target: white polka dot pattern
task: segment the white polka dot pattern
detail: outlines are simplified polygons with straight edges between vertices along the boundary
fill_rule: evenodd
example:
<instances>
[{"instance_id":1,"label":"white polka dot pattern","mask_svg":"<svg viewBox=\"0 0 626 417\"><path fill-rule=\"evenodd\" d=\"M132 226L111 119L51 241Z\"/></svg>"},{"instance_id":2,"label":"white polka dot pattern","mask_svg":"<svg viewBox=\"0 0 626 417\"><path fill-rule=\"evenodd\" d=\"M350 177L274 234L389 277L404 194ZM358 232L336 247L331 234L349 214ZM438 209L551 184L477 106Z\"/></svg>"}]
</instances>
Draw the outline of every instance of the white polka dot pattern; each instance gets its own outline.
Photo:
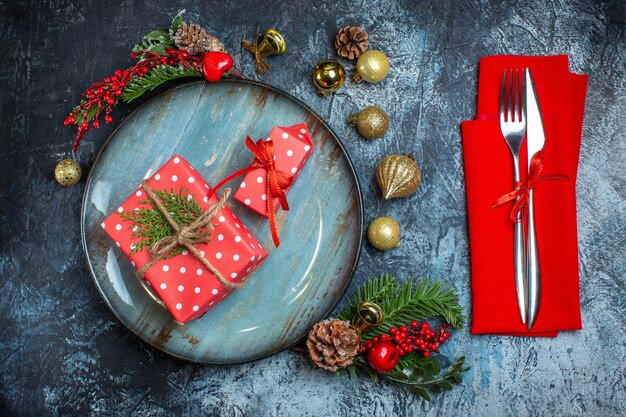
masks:
<instances>
[{"instance_id":1,"label":"white polka dot pattern","mask_svg":"<svg viewBox=\"0 0 626 417\"><path fill-rule=\"evenodd\" d=\"M181 254L159 262L145 273L146 285L150 285L155 293L165 304L177 321L183 323L201 316L228 296L233 291L219 282L198 260L184 249ZM196 249L203 256L229 280L240 282L246 279L249 272L258 265L266 254L252 234L247 233L247 229L229 208L223 208L213 222L215 227L214 238L210 243L197 245ZM210 187L194 169L180 156L175 156L148 180L148 184L155 190L161 190L185 188L188 196L197 202L203 210L217 200L216 196L208 198ZM147 197L143 189L135 189L129 198L112 214L102 222L101 227L111 236L112 240L137 268L145 265L149 258L147 248L134 254L130 253L140 239L132 236L137 229L132 222L121 218L120 212L145 208L151 208L150 204L140 203ZM251 182L262 187L264 182L264 176L257 174ZM256 201L261 201L261 194L257 194ZM261 183L255 182L259 175L262 179ZM250 189L250 180L248 186L243 189Z\"/></svg>"}]
</instances>

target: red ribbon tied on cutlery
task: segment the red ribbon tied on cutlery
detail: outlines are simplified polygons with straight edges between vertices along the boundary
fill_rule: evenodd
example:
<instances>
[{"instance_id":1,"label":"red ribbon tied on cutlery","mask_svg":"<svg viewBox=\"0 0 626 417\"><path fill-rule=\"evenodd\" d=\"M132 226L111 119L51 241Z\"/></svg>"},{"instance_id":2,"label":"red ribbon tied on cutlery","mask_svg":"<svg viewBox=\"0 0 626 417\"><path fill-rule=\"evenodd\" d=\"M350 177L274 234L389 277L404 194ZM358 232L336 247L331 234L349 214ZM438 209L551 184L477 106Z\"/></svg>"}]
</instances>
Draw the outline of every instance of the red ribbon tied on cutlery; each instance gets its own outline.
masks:
<instances>
[{"instance_id":1,"label":"red ribbon tied on cutlery","mask_svg":"<svg viewBox=\"0 0 626 417\"><path fill-rule=\"evenodd\" d=\"M518 223L518 215L521 211L520 221L527 216L527 208L529 200L529 192L535 187L538 182L546 180L569 180L569 176L557 174L541 176L544 165L543 151L538 151L532 158L530 163L529 174L526 182L516 182L514 190L503 195L494 202L491 209L501 206L515 200L510 215L511 222Z\"/></svg>"},{"instance_id":2,"label":"red ribbon tied on cutlery","mask_svg":"<svg viewBox=\"0 0 626 417\"><path fill-rule=\"evenodd\" d=\"M254 154L255 158L249 166L235 172L223 180L215 186L209 195L209 197L225 184L237 177L260 168L267 170L266 187L266 204L272 238L276 247L280 245L273 202L274 198L278 198L283 210L289 210L286 194L286 189L290 186L293 176L279 170L275 167L273 142L271 140L265 141L261 138L255 143L248 137L246 137L246 145L250 151Z\"/></svg>"}]
</instances>

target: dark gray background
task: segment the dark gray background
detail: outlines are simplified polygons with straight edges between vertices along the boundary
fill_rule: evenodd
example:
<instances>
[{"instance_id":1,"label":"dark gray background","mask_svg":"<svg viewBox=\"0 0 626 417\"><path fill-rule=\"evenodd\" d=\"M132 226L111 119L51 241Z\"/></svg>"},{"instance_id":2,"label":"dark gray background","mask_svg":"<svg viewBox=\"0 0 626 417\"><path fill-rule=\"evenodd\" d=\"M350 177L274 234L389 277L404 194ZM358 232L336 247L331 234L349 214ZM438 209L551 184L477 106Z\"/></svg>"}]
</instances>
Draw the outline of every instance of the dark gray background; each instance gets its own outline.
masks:
<instances>
[{"instance_id":1,"label":"dark gray background","mask_svg":"<svg viewBox=\"0 0 626 417\"><path fill-rule=\"evenodd\" d=\"M331 1L215 1L191 6L179 1L0 1L0 130L0 415L216 415L251 416L368 415L617 416L625 413L625 277L624 249L626 245L625 136L624 2L564 1ZM119 323L101 299L89 275L79 243L79 213L84 181L72 188L62 188L53 181L53 164L68 156L75 130L63 127L62 120L88 85L132 63L128 56L131 46L150 30L166 26L179 9L222 39L246 75L286 90L319 112L342 138L354 162L363 188L366 224L378 215L394 215L404 227L402 247L382 254L365 245L350 292L365 279L387 270L401 276L435 276L457 286L468 313L470 301L466 215L459 123L474 116L478 59L489 54L570 54L572 71L590 75L578 185L579 235L583 331L563 333L556 339L531 339L469 335L468 330L455 333L445 353L465 355L472 366L462 385L428 403L396 387L337 377L314 368L303 355L288 351L258 362L235 366L198 366L175 360L141 342ZM315 95L309 76L317 60L334 56L332 41L339 26L360 24L370 32L371 47L387 52L392 67L389 79L378 85L347 85L340 94L322 99ZM416 197L383 202L373 181L373 168L381 158L392 152L413 152L424 173L424 182ZM254 72L251 56L241 51L239 43L272 25L288 40L287 54L270 58L271 71L262 77ZM382 141L363 142L343 121L348 114L373 103L384 107L392 117L392 128ZM87 136L76 157L88 172L98 150L114 127L108 125ZM116 123L139 105L123 105L114 113Z\"/></svg>"}]
</instances>

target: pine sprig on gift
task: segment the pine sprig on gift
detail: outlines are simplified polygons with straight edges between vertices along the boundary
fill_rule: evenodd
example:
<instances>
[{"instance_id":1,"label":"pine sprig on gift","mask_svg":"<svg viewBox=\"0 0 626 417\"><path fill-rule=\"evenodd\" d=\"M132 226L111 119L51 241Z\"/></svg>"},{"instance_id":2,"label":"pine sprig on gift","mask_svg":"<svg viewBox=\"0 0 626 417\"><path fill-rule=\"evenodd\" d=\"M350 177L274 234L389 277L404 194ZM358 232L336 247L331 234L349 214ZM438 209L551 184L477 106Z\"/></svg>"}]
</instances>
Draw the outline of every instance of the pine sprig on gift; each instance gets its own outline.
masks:
<instances>
[{"instance_id":1,"label":"pine sprig on gift","mask_svg":"<svg viewBox=\"0 0 626 417\"><path fill-rule=\"evenodd\" d=\"M456 328L463 328L465 321L465 317L462 312L462 308L458 303L458 296L454 289L437 280L423 279L416 281L410 280L400 283L392 276L386 274L369 281L364 285L363 289L359 288L350 303L338 314L338 318L349 321L353 319L359 302L367 300L380 306L385 316L384 322L361 336L364 341L388 332L391 327L403 325L413 320L419 320L429 317L441 316L447 323Z\"/></svg>"},{"instance_id":2,"label":"pine sprig on gift","mask_svg":"<svg viewBox=\"0 0 626 417\"><path fill-rule=\"evenodd\" d=\"M135 243L131 251L133 254L151 246L162 238L173 235L174 230L165 217L158 209L150 209L144 208L130 212L123 212L118 214L122 219L132 221L133 238L141 238L139 242ZM187 191L181 187L180 191L177 193L172 189L169 191L159 191L153 190L159 199L163 204L174 221L180 225L189 225L203 213L199 205ZM181 254L184 248L180 247L168 255L169 257ZM140 203L154 204L150 198L146 200L140 200Z\"/></svg>"},{"instance_id":3,"label":"pine sprig on gift","mask_svg":"<svg viewBox=\"0 0 626 417\"><path fill-rule=\"evenodd\" d=\"M415 353L411 353L400 358L395 368L392 372L385 374L380 374L376 372L369 366L365 357L361 356L357 357L347 370L351 377L366 377L376 383L379 378L397 384L407 386L427 401L431 400L428 390L438 394L443 390L451 390L454 384L458 384L462 382L462 378L461 373L471 368L464 366L465 357L461 357L457 359L442 372L442 366L438 357L425 358Z\"/></svg>"},{"instance_id":4,"label":"pine sprig on gift","mask_svg":"<svg viewBox=\"0 0 626 417\"><path fill-rule=\"evenodd\" d=\"M133 79L126 87L123 92L122 98L125 102L129 102L137 98L145 93L154 89L165 82L180 78L191 77L202 77L202 73L196 65L175 65L177 66L164 65L164 66L152 68L147 74L140 78Z\"/></svg>"}]
</instances>

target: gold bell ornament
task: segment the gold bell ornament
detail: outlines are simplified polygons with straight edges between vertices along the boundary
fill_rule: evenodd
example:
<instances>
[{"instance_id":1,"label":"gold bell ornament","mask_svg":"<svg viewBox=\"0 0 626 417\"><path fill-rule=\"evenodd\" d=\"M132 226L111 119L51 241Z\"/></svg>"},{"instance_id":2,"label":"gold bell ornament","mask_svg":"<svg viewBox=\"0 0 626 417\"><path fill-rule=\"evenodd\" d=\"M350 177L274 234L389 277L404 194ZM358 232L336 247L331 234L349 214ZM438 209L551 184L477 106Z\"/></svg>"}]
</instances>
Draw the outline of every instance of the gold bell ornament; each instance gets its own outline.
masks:
<instances>
[{"instance_id":1,"label":"gold bell ornament","mask_svg":"<svg viewBox=\"0 0 626 417\"><path fill-rule=\"evenodd\" d=\"M384 251L398 247L400 243L400 225L391 217L384 216L375 219L368 227L368 239L372 246L373 246L377 249Z\"/></svg>"},{"instance_id":2,"label":"gold bell ornament","mask_svg":"<svg viewBox=\"0 0 626 417\"><path fill-rule=\"evenodd\" d=\"M72 186L79 182L82 174L81 168L78 162L70 159L64 159L58 163L55 167L54 172L55 180L60 184L64 186Z\"/></svg>"},{"instance_id":3,"label":"gold bell ornament","mask_svg":"<svg viewBox=\"0 0 626 417\"><path fill-rule=\"evenodd\" d=\"M347 120L348 124L355 126L361 135L367 139L373 140L381 138L387 131L389 127L389 118L386 112L379 107L373 106L367 107L357 114L350 115Z\"/></svg>"},{"instance_id":4,"label":"gold bell ornament","mask_svg":"<svg viewBox=\"0 0 626 417\"><path fill-rule=\"evenodd\" d=\"M383 52L376 50L367 50L359 56L356 66L357 72L352 76L352 81L357 83L363 81L374 84L383 80L387 77L389 69L389 63L387 57Z\"/></svg>"},{"instance_id":5,"label":"gold bell ornament","mask_svg":"<svg viewBox=\"0 0 626 417\"><path fill-rule=\"evenodd\" d=\"M361 334L366 332L374 327L381 325L384 321L384 314L381 308L376 304L369 301L362 301L358 306L356 315L353 321L353 326L358 333Z\"/></svg>"},{"instance_id":6,"label":"gold bell ornament","mask_svg":"<svg viewBox=\"0 0 626 417\"><path fill-rule=\"evenodd\" d=\"M388 199L408 196L416 192L421 182L421 172L419 167L411 156L396 154L385 157L379 164L376 170L376 180L382 192L384 199Z\"/></svg>"},{"instance_id":7,"label":"gold bell ornament","mask_svg":"<svg viewBox=\"0 0 626 417\"><path fill-rule=\"evenodd\" d=\"M264 35L256 37L253 43L242 41L242 47L253 54L255 58L257 71L263 75L269 69L269 65L264 58L271 55L284 54L286 51L286 44L282 35L274 29L270 28L265 31Z\"/></svg>"},{"instance_id":8,"label":"gold bell ornament","mask_svg":"<svg viewBox=\"0 0 626 417\"><path fill-rule=\"evenodd\" d=\"M339 90L344 84L346 77L345 71L342 65L336 60L321 60L316 66L312 74L312 80L317 89L319 95L324 96L332 92Z\"/></svg>"}]
</instances>

